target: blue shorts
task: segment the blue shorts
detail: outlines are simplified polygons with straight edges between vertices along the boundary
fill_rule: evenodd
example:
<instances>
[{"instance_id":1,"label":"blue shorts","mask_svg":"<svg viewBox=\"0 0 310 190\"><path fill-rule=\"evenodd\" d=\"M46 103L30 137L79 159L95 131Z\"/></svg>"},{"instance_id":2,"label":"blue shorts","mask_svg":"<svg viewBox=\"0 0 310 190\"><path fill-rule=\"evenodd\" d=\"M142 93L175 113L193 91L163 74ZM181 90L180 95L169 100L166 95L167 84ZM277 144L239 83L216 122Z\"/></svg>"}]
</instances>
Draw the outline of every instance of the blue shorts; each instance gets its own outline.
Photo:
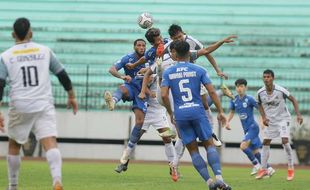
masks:
<instances>
[{"instance_id":1,"label":"blue shorts","mask_svg":"<svg viewBox=\"0 0 310 190\"><path fill-rule=\"evenodd\" d=\"M146 113L147 109L147 101L145 100L140 99L138 96L141 90L141 88L139 88L135 85L126 83L125 82L124 87L128 90L129 94L129 98L125 100L128 101L132 101L132 110L137 109L139 109L145 113Z\"/></svg>"},{"instance_id":2,"label":"blue shorts","mask_svg":"<svg viewBox=\"0 0 310 190\"><path fill-rule=\"evenodd\" d=\"M251 141L250 148L253 150L261 148L262 144L260 139L259 136L259 128L256 124L252 124L247 130L246 132L245 130L245 135L243 141Z\"/></svg>"},{"instance_id":3,"label":"blue shorts","mask_svg":"<svg viewBox=\"0 0 310 190\"><path fill-rule=\"evenodd\" d=\"M209 122L207 117L205 116L203 116L198 119L192 120L176 120L176 125L179 131L179 133L184 145L186 145L194 141L196 141L196 140L198 137L200 141L205 141L211 138L212 136L212 130Z\"/></svg>"}]
</instances>

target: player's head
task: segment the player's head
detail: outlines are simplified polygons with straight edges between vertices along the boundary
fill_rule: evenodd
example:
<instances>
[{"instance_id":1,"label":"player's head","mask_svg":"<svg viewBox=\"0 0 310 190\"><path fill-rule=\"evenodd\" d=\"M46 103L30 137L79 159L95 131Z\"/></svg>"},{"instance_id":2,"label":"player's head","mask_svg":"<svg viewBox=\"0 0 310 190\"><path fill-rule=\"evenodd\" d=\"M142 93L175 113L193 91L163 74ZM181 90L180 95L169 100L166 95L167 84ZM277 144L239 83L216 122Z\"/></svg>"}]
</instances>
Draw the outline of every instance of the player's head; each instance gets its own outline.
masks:
<instances>
[{"instance_id":1,"label":"player's head","mask_svg":"<svg viewBox=\"0 0 310 190\"><path fill-rule=\"evenodd\" d=\"M14 23L13 27L13 31L12 35L15 40L18 41L30 40L32 37L32 32L30 22L27 18L18 18Z\"/></svg>"},{"instance_id":2,"label":"player's head","mask_svg":"<svg viewBox=\"0 0 310 190\"><path fill-rule=\"evenodd\" d=\"M246 79L240 78L241 79L237 79L235 82L235 85L237 93L240 95L244 95L246 91L247 87L247 83Z\"/></svg>"},{"instance_id":3,"label":"player's head","mask_svg":"<svg viewBox=\"0 0 310 190\"><path fill-rule=\"evenodd\" d=\"M175 46L179 41L178 40L176 41L172 41L169 47L170 48L171 56L172 60L176 61L177 60Z\"/></svg>"},{"instance_id":4,"label":"player's head","mask_svg":"<svg viewBox=\"0 0 310 190\"><path fill-rule=\"evenodd\" d=\"M162 44L162 38L160 30L157 28L150 28L150 30L149 28L145 34L145 38L146 36L147 41L155 47L157 47L161 42Z\"/></svg>"},{"instance_id":5,"label":"player's head","mask_svg":"<svg viewBox=\"0 0 310 190\"><path fill-rule=\"evenodd\" d=\"M144 39L136 39L134 42L134 49L137 55L138 54L139 56L143 56L145 52L146 48L146 43Z\"/></svg>"},{"instance_id":6,"label":"player's head","mask_svg":"<svg viewBox=\"0 0 310 190\"><path fill-rule=\"evenodd\" d=\"M176 57L177 61L187 61L189 60L189 56L190 52L189 53L190 47L190 45L185 41L177 41L174 48L176 52Z\"/></svg>"},{"instance_id":7,"label":"player's head","mask_svg":"<svg viewBox=\"0 0 310 190\"><path fill-rule=\"evenodd\" d=\"M264 71L263 74L263 80L266 86L270 86L273 85L274 76L274 72L272 70L268 69Z\"/></svg>"},{"instance_id":8,"label":"player's head","mask_svg":"<svg viewBox=\"0 0 310 190\"><path fill-rule=\"evenodd\" d=\"M177 40L184 40L185 38L184 39L184 34L185 34L182 29L181 26L180 26L176 24L173 24L169 27L168 32L169 34L171 39L174 41Z\"/></svg>"}]
</instances>

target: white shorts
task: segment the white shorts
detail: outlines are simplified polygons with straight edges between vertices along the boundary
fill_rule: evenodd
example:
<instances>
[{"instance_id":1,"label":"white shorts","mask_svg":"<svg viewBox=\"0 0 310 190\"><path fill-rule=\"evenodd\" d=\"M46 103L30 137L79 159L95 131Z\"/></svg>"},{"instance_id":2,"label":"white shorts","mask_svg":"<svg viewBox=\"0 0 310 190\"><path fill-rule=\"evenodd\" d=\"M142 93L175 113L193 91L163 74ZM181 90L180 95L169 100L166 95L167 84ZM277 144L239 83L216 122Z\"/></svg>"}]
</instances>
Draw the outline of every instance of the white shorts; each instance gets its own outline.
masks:
<instances>
[{"instance_id":1,"label":"white shorts","mask_svg":"<svg viewBox=\"0 0 310 190\"><path fill-rule=\"evenodd\" d=\"M8 136L19 144L23 144L27 143L30 132L32 131L36 137L37 141L47 137L57 137L56 120L56 118L55 109L53 105L49 105L51 106L46 107L43 111L31 113L18 113L18 112L14 110L10 110L9 115L9 119Z\"/></svg>"},{"instance_id":2,"label":"white shorts","mask_svg":"<svg viewBox=\"0 0 310 190\"><path fill-rule=\"evenodd\" d=\"M290 121L284 121L274 124L271 125L271 124L267 127L265 127L264 132L264 139L274 139L279 137L284 138L289 138L290 136Z\"/></svg>"},{"instance_id":3,"label":"white shorts","mask_svg":"<svg viewBox=\"0 0 310 190\"><path fill-rule=\"evenodd\" d=\"M145 116L144 121L142 128L142 130L148 131L148 130L151 126L157 130L165 128L170 128L170 127L166 113L164 109L156 110L158 111L153 110L152 109L150 113L149 111L151 110L148 109Z\"/></svg>"},{"instance_id":4,"label":"white shorts","mask_svg":"<svg viewBox=\"0 0 310 190\"><path fill-rule=\"evenodd\" d=\"M201 96L204 95L208 94L208 92L206 88L202 83L201 85L200 94Z\"/></svg>"}]
</instances>

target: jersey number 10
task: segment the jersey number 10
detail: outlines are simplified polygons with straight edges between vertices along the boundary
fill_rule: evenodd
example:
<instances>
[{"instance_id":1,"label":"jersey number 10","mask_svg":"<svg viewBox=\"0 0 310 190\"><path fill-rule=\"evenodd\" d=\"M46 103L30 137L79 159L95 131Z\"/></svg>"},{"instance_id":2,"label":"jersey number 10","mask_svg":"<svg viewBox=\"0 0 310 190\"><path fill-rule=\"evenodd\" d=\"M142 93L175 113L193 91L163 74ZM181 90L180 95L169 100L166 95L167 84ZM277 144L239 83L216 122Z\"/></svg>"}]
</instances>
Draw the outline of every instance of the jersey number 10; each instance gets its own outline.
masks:
<instances>
[{"instance_id":1,"label":"jersey number 10","mask_svg":"<svg viewBox=\"0 0 310 190\"><path fill-rule=\"evenodd\" d=\"M26 66L28 67L23 66L22 68L21 66L23 77L23 83L24 87L30 86L34 87L32 86L38 86L39 84L38 78L38 74L37 67L35 66Z\"/></svg>"}]
</instances>

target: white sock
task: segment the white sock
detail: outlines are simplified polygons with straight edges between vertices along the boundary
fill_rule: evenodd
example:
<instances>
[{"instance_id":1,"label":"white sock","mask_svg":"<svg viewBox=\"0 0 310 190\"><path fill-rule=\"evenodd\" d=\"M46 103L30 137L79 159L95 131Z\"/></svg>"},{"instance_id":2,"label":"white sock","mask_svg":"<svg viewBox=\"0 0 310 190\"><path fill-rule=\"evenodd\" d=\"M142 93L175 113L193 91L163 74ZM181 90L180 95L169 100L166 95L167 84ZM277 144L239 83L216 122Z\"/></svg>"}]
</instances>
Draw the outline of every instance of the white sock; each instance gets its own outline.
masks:
<instances>
[{"instance_id":1,"label":"white sock","mask_svg":"<svg viewBox=\"0 0 310 190\"><path fill-rule=\"evenodd\" d=\"M129 157L129 159L132 155L134 151L137 144L138 143L133 143L130 141L129 140L127 147L126 146L126 151Z\"/></svg>"},{"instance_id":2,"label":"white sock","mask_svg":"<svg viewBox=\"0 0 310 190\"><path fill-rule=\"evenodd\" d=\"M181 159L182 155L183 156L185 149L185 147L182 142L182 139L178 138L176 141L175 146L175 148L178 159Z\"/></svg>"},{"instance_id":3,"label":"white sock","mask_svg":"<svg viewBox=\"0 0 310 190\"><path fill-rule=\"evenodd\" d=\"M261 162L262 168L267 169L267 165L270 154L270 145L263 145L262 150L261 158Z\"/></svg>"},{"instance_id":4,"label":"white sock","mask_svg":"<svg viewBox=\"0 0 310 190\"><path fill-rule=\"evenodd\" d=\"M21 162L21 158L20 155L8 155L7 158L8 170L9 186L16 186L18 183L19 171Z\"/></svg>"},{"instance_id":5,"label":"white sock","mask_svg":"<svg viewBox=\"0 0 310 190\"><path fill-rule=\"evenodd\" d=\"M215 176L217 180L222 181L224 181L222 175L217 175Z\"/></svg>"},{"instance_id":6,"label":"white sock","mask_svg":"<svg viewBox=\"0 0 310 190\"><path fill-rule=\"evenodd\" d=\"M212 130L213 130L213 127L214 125L212 113L210 108L206 110L206 115L208 119Z\"/></svg>"},{"instance_id":7,"label":"white sock","mask_svg":"<svg viewBox=\"0 0 310 190\"><path fill-rule=\"evenodd\" d=\"M171 162L174 166L175 163L173 163L176 156L176 151L174 147L172 142L168 143L166 143L165 146L165 153L170 164Z\"/></svg>"},{"instance_id":8,"label":"white sock","mask_svg":"<svg viewBox=\"0 0 310 190\"><path fill-rule=\"evenodd\" d=\"M293 158L292 149L289 143L285 143L287 144L283 144L283 147L287 155L288 163L288 167L292 169L294 168L294 162Z\"/></svg>"},{"instance_id":9,"label":"white sock","mask_svg":"<svg viewBox=\"0 0 310 190\"><path fill-rule=\"evenodd\" d=\"M53 182L53 186L54 186L56 182L62 183L61 179L62 177L62 171L61 173L62 165L62 161L61 154L58 148L52 148L46 152L46 158L49 165L51 174L52 176Z\"/></svg>"}]
</instances>

